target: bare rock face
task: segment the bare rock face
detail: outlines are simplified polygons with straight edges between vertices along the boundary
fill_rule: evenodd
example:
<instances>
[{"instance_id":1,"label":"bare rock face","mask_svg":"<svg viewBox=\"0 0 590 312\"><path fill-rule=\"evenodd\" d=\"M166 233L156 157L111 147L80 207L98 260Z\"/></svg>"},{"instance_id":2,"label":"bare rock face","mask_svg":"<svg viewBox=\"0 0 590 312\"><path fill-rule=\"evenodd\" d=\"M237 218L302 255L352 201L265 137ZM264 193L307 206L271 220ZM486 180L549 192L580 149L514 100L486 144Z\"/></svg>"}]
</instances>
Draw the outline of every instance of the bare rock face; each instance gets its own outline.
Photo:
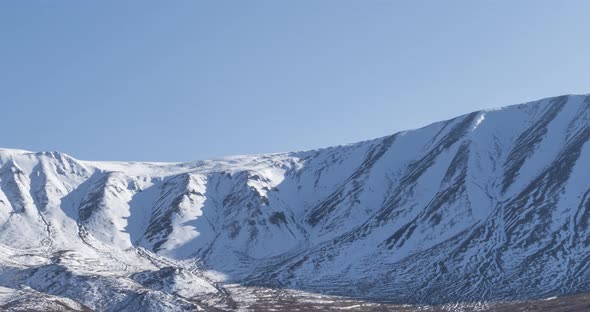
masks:
<instances>
[{"instance_id":1,"label":"bare rock face","mask_svg":"<svg viewBox=\"0 0 590 312\"><path fill-rule=\"evenodd\" d=\"M325 307L326 302L344 309L407 309L435 305L432 309L444 309L458 303L468 307L569 295L590 291L590 106L590 96L577 95L556 97L490 111L479 111L421 128L370 141L312 151L235 157L185 163L130 163L80 161L59 152L38 153L0 149L0 309L58 311L175 311L257 309L299 304L309 309Z\"/></svg>"}]
</instances>

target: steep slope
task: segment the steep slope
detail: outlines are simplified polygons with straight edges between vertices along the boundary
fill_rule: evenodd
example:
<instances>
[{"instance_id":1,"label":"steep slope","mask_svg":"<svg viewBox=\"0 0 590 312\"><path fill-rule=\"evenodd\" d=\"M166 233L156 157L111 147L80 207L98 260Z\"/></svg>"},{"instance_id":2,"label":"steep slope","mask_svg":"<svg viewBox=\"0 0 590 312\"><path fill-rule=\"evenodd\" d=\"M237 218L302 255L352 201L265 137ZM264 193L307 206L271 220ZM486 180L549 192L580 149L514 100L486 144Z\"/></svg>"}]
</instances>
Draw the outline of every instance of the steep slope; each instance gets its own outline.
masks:
<instances>
[{"instance_id":1,"label":"steep slope","mask_svg":"<svg viewBox=\"0 0 590 312\"><path fill-rule=\"evenodd\" d=\"M178 311L201 309L239 309L241 302L224 285L231 283L232 287L263 286L406 304L439 304L488 300L523 300L590 291L589 279L590 249L590 181L586 176L590 168L590 96L560 96L490 111L478 111L419 129L364 142L312 151L235 157L186 163L128 163L80 161L58 152L37 153L15 150L0 150L0 285L16 292L32 291L81 304L76 309Z\"/></svg>"}]
</instances>

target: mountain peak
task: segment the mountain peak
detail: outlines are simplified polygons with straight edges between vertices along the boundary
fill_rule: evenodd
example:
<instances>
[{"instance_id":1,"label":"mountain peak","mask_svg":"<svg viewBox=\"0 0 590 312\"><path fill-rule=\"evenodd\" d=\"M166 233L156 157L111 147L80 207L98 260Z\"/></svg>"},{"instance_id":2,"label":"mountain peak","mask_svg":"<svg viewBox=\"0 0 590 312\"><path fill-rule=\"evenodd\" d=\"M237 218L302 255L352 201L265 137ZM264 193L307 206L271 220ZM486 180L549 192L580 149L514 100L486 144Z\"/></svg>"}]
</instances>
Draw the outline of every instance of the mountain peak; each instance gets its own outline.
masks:
<instances>
[{"instance_id":1,"label":"mountain peak","mask_svg":"<svg viewBox=\"0 0 590 312\"><path fill-rule=\"evenodd\" d=\"M368 141L311 151L241 156L182 163L105 162L79 161L59 152L0 151L0 285L53 298L69 298L90 309L115 311L130 307L158 311L188 311L204 308L232 309L228 302L246 306L251 303L236 293L254 293L253 286L281 291L347 297L416 305L506 300L523 300L590 291L590 270L584 262L590 252L590 186L586 176L590 169L590 98L586 95L566 95L493 110L478 111L416 129Z\"/></svg>"}]
</instances>

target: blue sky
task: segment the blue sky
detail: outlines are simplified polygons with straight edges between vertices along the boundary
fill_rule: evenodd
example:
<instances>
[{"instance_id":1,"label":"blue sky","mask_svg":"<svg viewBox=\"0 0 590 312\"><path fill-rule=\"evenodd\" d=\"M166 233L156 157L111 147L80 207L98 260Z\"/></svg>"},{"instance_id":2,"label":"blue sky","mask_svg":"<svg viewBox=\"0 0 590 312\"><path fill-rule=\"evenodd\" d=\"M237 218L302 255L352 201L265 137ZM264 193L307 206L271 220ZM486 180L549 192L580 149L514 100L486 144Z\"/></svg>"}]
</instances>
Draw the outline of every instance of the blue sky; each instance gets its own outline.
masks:
<instances>
[{"instance_id":1,"label":"blue sky","mask_svg":"<svg viewBox=\"0 0 590 312\"><path fill-rule=\"evenodd\" d=\"M0 147L36 150L60 150L80 159L105 160L184 161L229 155L302 150L367 140L480 109L502 106L561 94L590 92L590 1L582 1L226 1L63 1L1 1L0 6Z\"/></svg>"}]
</instances>

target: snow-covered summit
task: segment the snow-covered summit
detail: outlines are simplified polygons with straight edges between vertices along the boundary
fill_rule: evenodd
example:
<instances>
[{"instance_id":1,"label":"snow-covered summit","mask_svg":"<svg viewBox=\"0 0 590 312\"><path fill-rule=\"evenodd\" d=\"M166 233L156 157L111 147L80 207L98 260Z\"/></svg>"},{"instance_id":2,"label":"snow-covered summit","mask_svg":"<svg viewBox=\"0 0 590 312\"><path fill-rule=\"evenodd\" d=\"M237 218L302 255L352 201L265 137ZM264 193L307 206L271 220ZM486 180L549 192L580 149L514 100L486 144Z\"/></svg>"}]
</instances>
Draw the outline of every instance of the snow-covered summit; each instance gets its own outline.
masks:
<instances>
[{"instance_id":1,"label":"snow-covered summit","mask_svg":"<svg viewBox=\"0 0 590 312\"><path fill-rule=\"evenodd\" d=\"M442 303L458 301L535 298L590 290L587 260L590 237L590 183L586 177L590 167L590 96L573 94L498 109L479 111L417 129L363 142L305 152L239 156L183 163L106 162L77 160L63 153L0 149L0 287L69 298L95 310L193 310L210 306L227 307L227 293L220 282L295 289L327 294L385 300L401 303Z\"/></svg>"}]
</instances>

